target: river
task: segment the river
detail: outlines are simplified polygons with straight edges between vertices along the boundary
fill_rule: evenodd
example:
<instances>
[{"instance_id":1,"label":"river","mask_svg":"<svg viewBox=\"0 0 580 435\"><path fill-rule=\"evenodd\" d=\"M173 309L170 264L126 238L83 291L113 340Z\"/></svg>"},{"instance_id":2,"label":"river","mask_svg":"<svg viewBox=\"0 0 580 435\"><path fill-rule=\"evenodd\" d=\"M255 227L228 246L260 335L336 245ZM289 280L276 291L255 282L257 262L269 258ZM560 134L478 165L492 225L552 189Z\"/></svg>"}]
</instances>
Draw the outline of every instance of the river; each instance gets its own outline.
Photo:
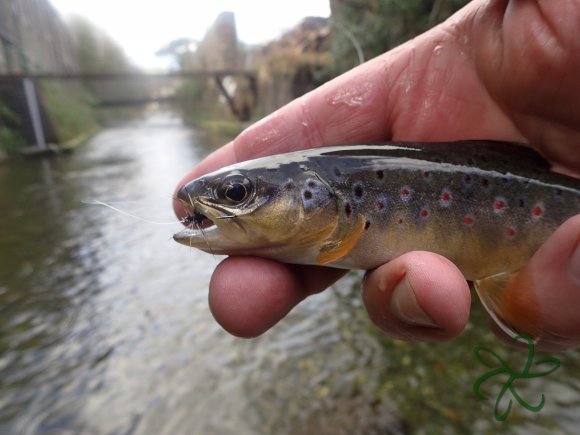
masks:
<instances>
[{"instance_id":1,"label":"river","mask_svg":"<svg viewBox=\"0 0 580 435\"><path fill-rule=\"evenodd\" d=\"M147 112L141 119L104 130L71 154L0 163L0 434L98 434L413 433L430 428L449 433L463 431L470 421L483 430L507 428L493 419L493 402L476 401L471 391L473 381L487 370L470 354L474 344L484 344L521 359L520 352L507 349L487 331L481 311L459 342L440 344L411 344L380 338L367 321L355 288L360 276L350 275L336 288L310 298L271 331L258 339L244 340L229 336L213 321L207 305L207 286L219 259L174 243L170 236L181 227L171 212L171 192L181 176L210 151L202 134L184 126L178 116L164 112ZM577 428L580 381L579 352L561 354L562 368L553 381L543 378L525 391L533 402L546 391L546 408L537 414L518 408L512 430L536 433L554 422L561 430ZM160 224L147 223L97 204L96 199Z\"/></svg>"}]
</instances>

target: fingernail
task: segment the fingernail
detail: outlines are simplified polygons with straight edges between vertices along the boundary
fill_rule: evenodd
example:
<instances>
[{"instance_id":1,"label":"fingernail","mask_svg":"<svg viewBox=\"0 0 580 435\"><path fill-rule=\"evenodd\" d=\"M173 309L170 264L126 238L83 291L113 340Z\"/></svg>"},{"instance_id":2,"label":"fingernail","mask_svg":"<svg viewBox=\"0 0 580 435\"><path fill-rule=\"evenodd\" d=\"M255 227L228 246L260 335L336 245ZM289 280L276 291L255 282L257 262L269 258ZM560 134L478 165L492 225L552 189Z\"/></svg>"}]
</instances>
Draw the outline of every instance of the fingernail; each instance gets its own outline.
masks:
<instances>
[{"instance_id":1,"label":"fingernail","mask_svg":"<svg viewBox=\"0 0 580 435\"><path fill-rule=\"evenodd\" d=\"M391 298L391 311L401 321L414 326L438 327L428 315L423 311L419 305L414 292L406 276L394 288Z\"/></svg>"},{"instance_id":2,"label":"fingernail","mask_svg":"<svg viewBox=\"0 0 580 435\"><path fill-rule=\"evenodd\" d=\"M575 249L570 259L569 271L572 278L576 283L580 285L580 243Z\"/></svg>"}]
</instances>

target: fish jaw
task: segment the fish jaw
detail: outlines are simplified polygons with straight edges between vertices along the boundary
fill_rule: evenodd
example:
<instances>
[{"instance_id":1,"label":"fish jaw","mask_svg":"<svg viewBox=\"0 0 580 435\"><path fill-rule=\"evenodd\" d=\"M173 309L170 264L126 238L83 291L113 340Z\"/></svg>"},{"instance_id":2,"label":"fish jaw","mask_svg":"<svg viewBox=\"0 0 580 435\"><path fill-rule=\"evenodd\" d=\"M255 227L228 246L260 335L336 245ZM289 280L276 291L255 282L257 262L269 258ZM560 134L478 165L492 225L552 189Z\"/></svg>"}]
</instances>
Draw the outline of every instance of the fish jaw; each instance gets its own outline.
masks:
<instances>
[{"instance_id":1,"label":"fish jaw","mask_svg":"<svg viewBox=\"0 0 580 435\"><path fill-rule=\"evenodd\" d=\"M217 230L217 226L213 225L209 228L205 230L193 228L187 228L178 232L173 235L173 239L177 242L184 245L197 248L206 251L209 249L208 245L210 246L213 244L212 252L215 252L215 246L214 234Z\"/></svg>"},{"instance_id":2,"label":"fish jaw","mask_svg":"<svg viewBox=\"0 0 580 435\"><path fill-rule=\"evenodd\" d=\"M220 237L219 226L219 222L226 214L216 209L205 206L200 200L200 195L199 188L204 185L197 181L194 183L186 184L179 189L177 193L177 197L184 215L180 221L188 227L174 234L173 239L177 242L184 245L197 248L209 252L215 253L219 250L228 248L228 246L220 246L224 239Z\"/></svg>"}]
</instances>

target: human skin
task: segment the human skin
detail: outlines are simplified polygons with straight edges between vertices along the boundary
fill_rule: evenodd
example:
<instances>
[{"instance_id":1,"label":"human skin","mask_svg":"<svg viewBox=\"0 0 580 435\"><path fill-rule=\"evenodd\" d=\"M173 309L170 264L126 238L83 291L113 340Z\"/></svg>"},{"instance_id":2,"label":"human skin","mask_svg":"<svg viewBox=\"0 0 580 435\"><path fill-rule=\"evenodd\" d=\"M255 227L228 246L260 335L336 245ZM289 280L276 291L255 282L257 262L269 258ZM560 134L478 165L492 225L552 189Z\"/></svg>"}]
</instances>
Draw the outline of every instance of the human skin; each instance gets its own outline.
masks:
<instances>
[{"instance_id":1,"label":"human skin","mask_svg":"<svg viewBox=\"0 0 580 435\"><path fill-rule=\"evenodd\" d=\"M267 155L334 144L350 144L389 141L449 141L463 139L489 139L524 142L537 150L560 172L580 176L580 5L580 0L541 1L526 0L475 0L444 23L416 38L350 71L287 105L249 128L233 141L211 154L181 181L179 185L211 171L233 163ZM387 335L406 340L449 340L460 334L468 320L471 296L468 285L460 271L447 259L430 252L410 252L368 273L363 281L362 296L371 320ZM343 271L314 266L291 265L254 257L228 257L217 266L210 283L209 302L214 317L228 332L241 337L256 337L272 327L303 299L328 287L343 275ZM536 296L544 318L545 337L540 341L540 347L551 349L578 347L580 340L580 214L563 224L530 260L534 286L530 289ZM174 207L179 217L184 213L176 201Z\"/></svg>"}]
</instances>

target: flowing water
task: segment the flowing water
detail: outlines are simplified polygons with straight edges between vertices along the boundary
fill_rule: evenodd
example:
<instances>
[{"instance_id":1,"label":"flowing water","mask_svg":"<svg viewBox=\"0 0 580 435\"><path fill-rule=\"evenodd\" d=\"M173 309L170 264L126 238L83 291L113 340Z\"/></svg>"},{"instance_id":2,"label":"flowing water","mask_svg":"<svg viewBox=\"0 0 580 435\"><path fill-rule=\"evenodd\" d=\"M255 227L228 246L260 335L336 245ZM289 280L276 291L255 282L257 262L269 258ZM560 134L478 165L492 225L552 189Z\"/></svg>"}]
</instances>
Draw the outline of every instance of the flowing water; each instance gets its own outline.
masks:
<instances>
[{"instance_id":1,"label":"flowing water","mask_svg":"<svg viewBox=\"0 0 580 435\"><path fill-rule=\"evenodd\" d=\"M384 339L376 335L366 319L354 286L360 277L350 275L337 289L312 297L266 335L254 340L235 339L221 330L209 313L206 297L211 272L219 259L174 243L170 236L180 228L170 209L172 189L184 173L209 152L204 139L169 112L153 112L121 127L109 128L69 155L4 162L0 167L0 434L106 434L403 433L427 430L462 432L473 424L480 429L540 433L546 425L573 431L578 425L580 364L577 351L562 354L562 370L524 390L535 403L539 393L546 392L547 407L538 414L518 408L510 425L493 420L493 402L476 401L471 391L474 380L488 369L477 362L470 351L476 343L522 358L488 334L480 311L478 325L470 326L462 339L446 344L410 344ZM104 201L151 220L174 223L167 225L151 225L89 202Z\"/></svg>"}]
</instances>

